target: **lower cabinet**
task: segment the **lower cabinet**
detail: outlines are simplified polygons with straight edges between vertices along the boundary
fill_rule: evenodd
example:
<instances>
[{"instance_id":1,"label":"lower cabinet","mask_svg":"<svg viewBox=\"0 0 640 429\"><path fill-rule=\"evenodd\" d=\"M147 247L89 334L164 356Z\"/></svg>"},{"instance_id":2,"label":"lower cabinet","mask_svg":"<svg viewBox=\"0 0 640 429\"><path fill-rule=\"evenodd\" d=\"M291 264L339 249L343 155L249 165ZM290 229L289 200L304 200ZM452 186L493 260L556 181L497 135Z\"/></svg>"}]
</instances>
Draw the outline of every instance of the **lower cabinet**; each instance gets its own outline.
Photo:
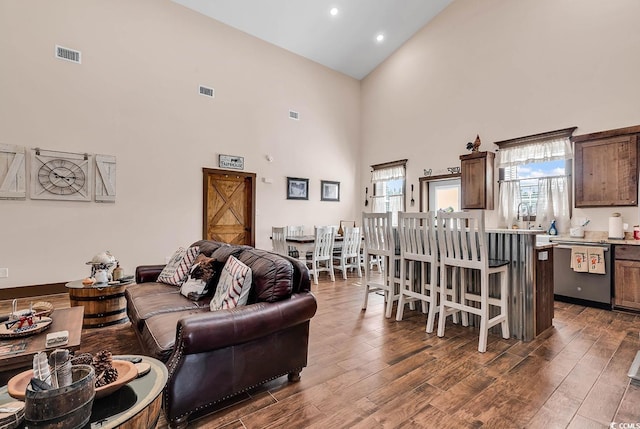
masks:
<instances>
[{"instance_id":1,"label":"lower cabinet","mask_svg":"<svg viewBox=\"0 0 640 429\"><path fill-rule=\"evenodd\" d=\"M620 307L640 310L640 246L630 245L620 245L615 247L615 255L614 300L614 307Z\"/></svg>"},{"instance_id":2,"label":"lower cabinet","mask_svg":"<svg viewBox=\"0 0 640 429\"><path fill-rule=\"evenodd\" d=\"M536 249L535 274L535 335L538 335L548 328L552 326L554 314L554 286L553 249Z\"/></svg>"}]
</instances>

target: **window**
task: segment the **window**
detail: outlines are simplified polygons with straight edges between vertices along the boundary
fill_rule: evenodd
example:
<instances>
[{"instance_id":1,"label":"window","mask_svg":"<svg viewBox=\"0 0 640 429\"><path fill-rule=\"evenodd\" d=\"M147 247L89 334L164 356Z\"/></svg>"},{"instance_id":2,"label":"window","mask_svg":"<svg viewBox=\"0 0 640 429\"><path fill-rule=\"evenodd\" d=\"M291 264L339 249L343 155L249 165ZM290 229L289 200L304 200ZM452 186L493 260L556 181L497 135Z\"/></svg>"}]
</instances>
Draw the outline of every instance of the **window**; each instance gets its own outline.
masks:
<instances>
[{"instance_id":1,"label":"window","mask_svg":"<svg viewBox=\"0 0 640 429\"><path fill-rule=\"evenodd\" d=\"M570 212L570 191L571 161L572 155L570 137L576 127L524 137L496 143L499 147L498 158L500 189L498 213L500 227L511 227L518 220L535 221L534 225L547 229L552 220L556 220L559 232L568 231Z\"/></svg>"},{"instance_id":2,"label":"window","mask_svg":"<svg viewBox=\"0 0 640 429\"><path fill-rule=\"evenodd\" d=\"M383 164L372 165L372 181L373 185L372 212L392 212L393 220L393 225L397 225L397 212L405 210L405 180L406 164L407 160L401 160Z\"/></svg>"},{"instance_id":3,"label":"window","mask_svg":"<svg viewBox=\"0 0 640 429\"><path fill-rule=\"evenodd\" d=\"M424 212L429 211L448 210L459 211L461 206L461 185L460 174L447 175L430 177L424 177L420 178L420 211Z\"/></svg>"}]
</instances>

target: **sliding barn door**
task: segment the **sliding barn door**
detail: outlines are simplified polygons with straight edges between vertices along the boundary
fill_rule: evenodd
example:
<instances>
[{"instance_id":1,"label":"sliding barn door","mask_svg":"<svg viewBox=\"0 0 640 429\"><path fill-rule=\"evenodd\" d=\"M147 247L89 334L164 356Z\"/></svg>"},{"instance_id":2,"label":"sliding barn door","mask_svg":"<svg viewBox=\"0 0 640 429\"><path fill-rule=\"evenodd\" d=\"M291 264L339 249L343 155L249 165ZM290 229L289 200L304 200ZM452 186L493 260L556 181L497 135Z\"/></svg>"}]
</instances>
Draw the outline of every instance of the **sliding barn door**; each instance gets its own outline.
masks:
<instances>
[{"instance_id":1,"label":"sliding barn door","mask_svg":"<svg viewBox=\"0 0 640 429\"><path fill-rule=\"evenodd\" d=\"M203 238L233 244L241 244L255 246L255 199L256 175L252 173L210 169L204 168L203 173Z\"/></svg>"}]
</instances>

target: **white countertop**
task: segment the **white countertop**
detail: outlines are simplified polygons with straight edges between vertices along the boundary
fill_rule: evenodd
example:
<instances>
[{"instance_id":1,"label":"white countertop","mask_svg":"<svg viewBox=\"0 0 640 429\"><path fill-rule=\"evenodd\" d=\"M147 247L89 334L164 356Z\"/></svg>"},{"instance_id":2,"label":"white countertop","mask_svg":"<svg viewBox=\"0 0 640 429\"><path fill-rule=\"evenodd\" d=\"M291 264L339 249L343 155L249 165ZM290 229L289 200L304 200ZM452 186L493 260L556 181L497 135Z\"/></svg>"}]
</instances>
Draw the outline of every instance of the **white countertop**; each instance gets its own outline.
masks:
<instances>
[{"instance_id":1,"label":"white countertop","mask_svg":"<svg viewBox=\"0 0 640 429\"><path fill-rule=\"evenodd\" d=\"M550 237L550 242L559 241L580 243L593 242L605 244L630 245L640 245L640 240L633 239L633 232L625 232L625 239L609 239L607 231L585 231L585 237L582 238L578 237L572 237L569 235L559 235Z\"/></svg>"},{"instance_id":2,"label":"white countertop","mask_svg":"<svg viewBox=\"0 0 640 429\"><path fill-rule=\"evenodd\" d=\"M486 228L484 232L491 233L516 234L526 234L531 235L544 234L548 233L544 230L540 229L522 229L500 228Z\"/></svg>"}]
</instances>

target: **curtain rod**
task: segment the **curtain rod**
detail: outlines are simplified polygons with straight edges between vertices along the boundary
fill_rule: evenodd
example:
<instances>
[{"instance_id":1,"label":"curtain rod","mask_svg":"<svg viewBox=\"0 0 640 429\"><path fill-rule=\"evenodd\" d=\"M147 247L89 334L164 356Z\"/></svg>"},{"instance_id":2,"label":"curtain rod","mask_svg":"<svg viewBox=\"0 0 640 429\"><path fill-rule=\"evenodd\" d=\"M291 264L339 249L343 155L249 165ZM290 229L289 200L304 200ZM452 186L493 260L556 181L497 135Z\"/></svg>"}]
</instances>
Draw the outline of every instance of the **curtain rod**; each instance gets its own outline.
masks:
<instances>
[{"instance_id":1,"label":"curtain rod","mask_svg":"<svg viewBox=\"0 0 640 429\"><path fill-rule=\"evenodd\" d=\"M393 161L379 164L374 164L370 166L374 171L376 170L398 166L406 166L406 164L408 160L404 159L402 160Z\"/></svg>"},{"instance_id":2,"label":"curtain rod","mask_svg":"<svg viewBox=\"0 0 640 429\"><path fill-rule=\"evenodd\" d=\"M541 177L526 178L520 179L508 179L498 180L498 183L509 182L513 182L526 180L543 179L567 178L571 177L571 173L566 175L547 176Z\"/></svg>"},{"instance_id":3,"label":"curtain rod","mask_svg":"<svg viewBox=\"0 0 640 429\"><path fill-rule=\"evenodd\" d=\"M501 148L503 148L518 145L537 142L554 139L555 138L567 138L571 137L573 133L578 127L570 127L568 128L535 134L496 142L493 143Z\"/></svg>"}]
</instances>

